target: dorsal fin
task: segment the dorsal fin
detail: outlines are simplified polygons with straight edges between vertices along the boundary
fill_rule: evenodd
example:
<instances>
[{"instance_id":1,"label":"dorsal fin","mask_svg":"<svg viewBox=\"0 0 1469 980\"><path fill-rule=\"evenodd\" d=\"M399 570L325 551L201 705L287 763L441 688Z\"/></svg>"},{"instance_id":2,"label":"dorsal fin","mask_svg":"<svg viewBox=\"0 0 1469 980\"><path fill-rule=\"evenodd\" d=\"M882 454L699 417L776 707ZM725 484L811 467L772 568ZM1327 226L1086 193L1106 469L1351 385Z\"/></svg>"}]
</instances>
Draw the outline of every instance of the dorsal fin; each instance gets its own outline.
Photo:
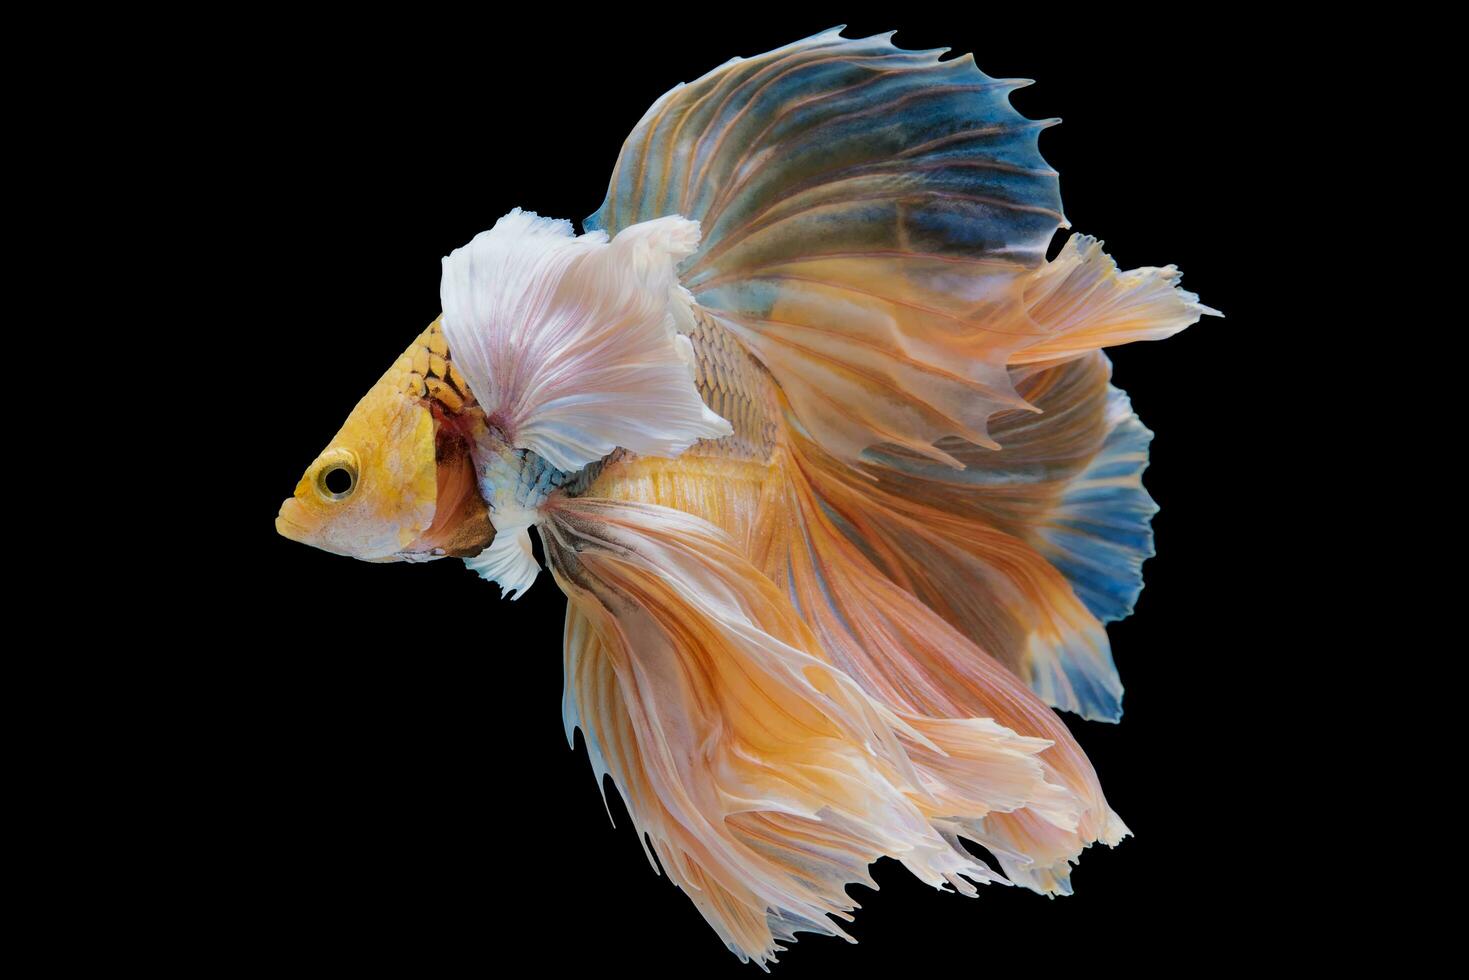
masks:
<instances>
[{"instance_id":1,"label":"dorsal fin","mask_svg":"<svg viewBox=\"0 0 1469 980\"><path fill-rule=\"evenodd\" d=\"M848 40L835 29L751 59L733 61L659 99L624 144L602 209L587 219L587 228L611 231L674 212L702 222L701 247L681 263L681 280L699 302L745 342L775 375L802 424L828 450L849 462L876 443L891 443L957 466L934 442L949 435L987 446L986 419L997 411L1023 406L1005 369L1010 353L1044 336L1025 316L1023 287L1063 222L1057 178L1037 151L1037 133L1049 123L1027 120L1009 105L1007 93L1027 82L988 78L966 56L941 62L944 50L906 51L892 45L889 34Z\"/></svg>"}]
</instances>

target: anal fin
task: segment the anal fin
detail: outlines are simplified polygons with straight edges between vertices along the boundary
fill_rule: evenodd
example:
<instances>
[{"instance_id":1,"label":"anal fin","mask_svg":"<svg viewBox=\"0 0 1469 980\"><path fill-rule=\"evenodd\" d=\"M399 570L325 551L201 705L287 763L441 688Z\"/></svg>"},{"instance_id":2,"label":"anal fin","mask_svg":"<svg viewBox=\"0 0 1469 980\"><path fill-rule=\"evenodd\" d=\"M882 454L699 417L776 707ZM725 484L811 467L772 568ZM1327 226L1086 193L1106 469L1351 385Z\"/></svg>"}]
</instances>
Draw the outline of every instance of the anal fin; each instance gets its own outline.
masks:
<instances>
[{"instance_id":1,"label":"anal fin","mask_svg":"<svg viewBox=\"0 0 1469 980\"><path fill-rule=\"evenodd\" d=\"M975 884L998 876L959 845L956 834L1016 807L1034 806L1062 823L1076 820L1071 794L1045 780L1047 744L983 719L931 718L886 706L828 659L788 598L717 527L689 514L658 506L585 497L557 499L548 505L545 540L549 564L570 600L567 634L565 718L583 729L596 771L613 775L640 835L646 835L659 862L736 954L763 964L799 931L845 936L838 922L855 907L844 886L869 881L866 866L882 855L892 855L928 884L973 894Z\"/></svg>"}]
</instances>

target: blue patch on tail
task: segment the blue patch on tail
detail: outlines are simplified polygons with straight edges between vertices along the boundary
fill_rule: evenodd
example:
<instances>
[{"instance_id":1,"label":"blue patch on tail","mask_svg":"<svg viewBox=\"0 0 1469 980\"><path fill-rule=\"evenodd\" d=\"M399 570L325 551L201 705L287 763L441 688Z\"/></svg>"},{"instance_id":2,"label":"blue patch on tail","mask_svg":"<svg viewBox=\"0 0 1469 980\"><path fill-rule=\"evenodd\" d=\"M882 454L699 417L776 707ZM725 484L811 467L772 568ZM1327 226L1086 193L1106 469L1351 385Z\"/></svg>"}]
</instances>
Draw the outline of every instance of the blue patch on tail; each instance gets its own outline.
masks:
<instances>
[{"instance_id":1,"label":"blue patch on tail","mask_svg":"<svg viewBox=\"0 0 1469 980\"><path fill-rule=\"evenodd\" d=\"M1103 624L1130 616L1143 585L1142 563L1154 554L1151 518L1159 509L1142 485L1141 476L1148 463L1148 448L1153 435L1137 418L1125 393L1109 385L1107 411L1112 426L1102 448L1088 467L1072 480L1040 534L1047 546L1046 556L1069 580L1077 596Z\"/></svg>"}]
</instances>

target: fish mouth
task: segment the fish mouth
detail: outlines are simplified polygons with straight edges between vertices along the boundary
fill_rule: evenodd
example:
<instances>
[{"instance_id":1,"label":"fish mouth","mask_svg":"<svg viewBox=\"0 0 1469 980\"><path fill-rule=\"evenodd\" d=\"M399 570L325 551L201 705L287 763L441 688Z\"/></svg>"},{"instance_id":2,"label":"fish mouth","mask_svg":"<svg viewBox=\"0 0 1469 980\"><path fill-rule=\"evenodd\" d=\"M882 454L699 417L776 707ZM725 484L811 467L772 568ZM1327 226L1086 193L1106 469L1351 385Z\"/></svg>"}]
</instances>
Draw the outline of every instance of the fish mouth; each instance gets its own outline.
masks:
<instances>
[{"instance_id":1,"label":"fish mouth","mask_svg":"<svg viewBox=\"0 0 1469 980\"><path fill-rule=\"evenodd\" d=\"M324 528L312 521L309 511L297 497L291 497L283 502L275 519L275 527L278 534L289 540L333 554L373 562L417 561L428 560L437 555L424 555L402 552L393 554L377 555L365 554L355 550L347 550Z\"/></svg>"},{"instance_id":2,"label":"fish mouth","mask_svg":"<svg viewBox=\"0 0 1469 980\"><path fill-rule=\"evenodd\" d=\"M308 543L309 529L291 516L299 510L300 505L294 497L284 501L275 520L275 528L280 535L288 539L302 543Z\"/></svg>"}]
</instances>

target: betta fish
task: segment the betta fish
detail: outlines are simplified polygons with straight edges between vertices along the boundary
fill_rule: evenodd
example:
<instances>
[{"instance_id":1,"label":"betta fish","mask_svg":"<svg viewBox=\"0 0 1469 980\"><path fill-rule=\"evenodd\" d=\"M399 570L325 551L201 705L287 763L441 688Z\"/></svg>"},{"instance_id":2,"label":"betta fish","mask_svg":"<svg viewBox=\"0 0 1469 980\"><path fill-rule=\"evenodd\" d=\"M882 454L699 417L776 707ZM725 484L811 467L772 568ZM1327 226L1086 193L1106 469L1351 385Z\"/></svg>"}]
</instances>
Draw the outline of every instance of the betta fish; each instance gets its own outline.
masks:
<instances>
[{"instance_id":1,"label":"betta fish","mask_svg":"<svg viewBox=\"0 0 1469 980\"><path fill-rule=\"evenodd\" d=\"M456 558L514 599L538 578L531 529L565 597L563 720L569 741L580 728L596 777L612 776L644 845L737 957L764 965L800 932L841 936L874 860L890 856L927 884L973 896L984 882L1068 895L1071 867L1092 843L1116 844L1129 833L1056 709L1107 722L1120 719L1122 691L1104 625L1133 611L1156 508L1141 482L1151 437L1111 379L1105 347L1171 336L1212 311L1181 287L1175 267L1120 270L1096 239L1074 234L1051 260L1047 248L1064 220L1056 175L1037 150L1043 128L1011 107L1008 94L1027 82L986 77L968 57L894 47L890 34L849 40L837 28L749 59L736 59L658 99L624 143L604 201L578 234L571 223L516 209L442 261L441 312L366 395L280 508L277 531L298 542L371 562Z\"/></svg>"}]
</instances>

